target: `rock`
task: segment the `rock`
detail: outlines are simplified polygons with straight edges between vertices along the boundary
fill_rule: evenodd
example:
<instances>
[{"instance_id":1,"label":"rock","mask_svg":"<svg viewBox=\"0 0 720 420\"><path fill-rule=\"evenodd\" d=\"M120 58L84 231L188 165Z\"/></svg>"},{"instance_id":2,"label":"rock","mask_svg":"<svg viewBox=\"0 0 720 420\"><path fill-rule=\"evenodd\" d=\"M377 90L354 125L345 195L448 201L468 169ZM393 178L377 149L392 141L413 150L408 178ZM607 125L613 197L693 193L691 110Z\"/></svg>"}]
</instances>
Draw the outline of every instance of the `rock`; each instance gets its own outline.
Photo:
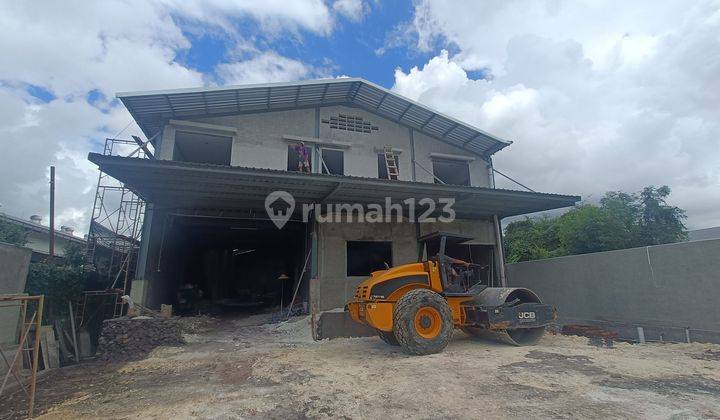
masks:
<instances>
[{"instance_id":1,"label":"rock","mask_svg":"<svg viewBox=\"0 0 720 420\"><path fill-rule=\"evenodd\" d=\"M176 346L184 344L181 327L177 318L123 317L103 321L97 354L99 359L109 361L120 361L133 360L145 357L153 349L159 346Z\"/></svg>"}]
</instances>

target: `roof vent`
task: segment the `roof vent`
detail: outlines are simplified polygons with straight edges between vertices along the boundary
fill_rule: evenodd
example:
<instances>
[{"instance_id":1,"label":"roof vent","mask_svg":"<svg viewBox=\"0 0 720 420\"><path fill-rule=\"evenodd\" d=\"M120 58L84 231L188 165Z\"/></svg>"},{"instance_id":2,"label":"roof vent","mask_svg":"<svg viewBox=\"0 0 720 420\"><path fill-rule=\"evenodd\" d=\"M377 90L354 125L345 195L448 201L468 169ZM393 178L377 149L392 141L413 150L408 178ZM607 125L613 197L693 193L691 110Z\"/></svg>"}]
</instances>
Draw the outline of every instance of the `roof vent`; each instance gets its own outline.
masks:
<instances>
[{"instance_id":1,"label":"roof vent","mask_svg":"<svg viewBox=\"0 0 720 420\"><path fill-rule=\"evenodd\" d=\"M72 235L74 231L74 228L68 226L64 226L64 225L60 227L61 232L65 233L69 235Z\"/></svg>"},{"instance_id":2,"label":"roof vent","mask_svg":"<svg viewBox=\"0 0 720 420\"><path fill-rule=\"evenodd\" d=\"M30 221L35 224L40 225L42 220L42 217L38 215L31 215L30 217Z\"/></svg>"}]
</instances>

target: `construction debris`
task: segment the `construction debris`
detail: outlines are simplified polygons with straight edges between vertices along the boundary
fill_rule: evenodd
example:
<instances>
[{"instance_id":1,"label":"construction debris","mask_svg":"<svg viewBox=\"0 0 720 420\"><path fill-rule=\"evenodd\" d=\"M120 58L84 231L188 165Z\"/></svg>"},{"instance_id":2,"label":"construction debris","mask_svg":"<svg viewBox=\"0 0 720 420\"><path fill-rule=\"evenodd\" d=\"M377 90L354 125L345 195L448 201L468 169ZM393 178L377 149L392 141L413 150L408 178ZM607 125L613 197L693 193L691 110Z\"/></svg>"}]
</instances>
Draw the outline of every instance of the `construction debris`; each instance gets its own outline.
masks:
<instances>
[{"instance_id":1,"label":"construction debris","mask_svg":"<svg viewBox=\"0 0 720 420\"><path fill-rule=\"evenodd\" d=\"M597 347L604 347L612 348L614 342L618 340L618 333L616 332L606 330L597 326L576 324L567 324L562 327L561 332L564 335L570 335L586 337L590 338L589 343Z\"/></svg>"},{"instance_id":2,"label":"construction debris","mask_svg":"<svg viewBox=\"0 0 720 420\"><path fill-rule=\"evenodd\" d=\"M182 336L181 326L176 318L154 318L143 316L142 317L109 319L104 321L98 347L97 355L101 360L110 361L116 361L135 360L146 356L155 348L159 346L176 346L184 344Z\"/></svg>"}]
</instances>

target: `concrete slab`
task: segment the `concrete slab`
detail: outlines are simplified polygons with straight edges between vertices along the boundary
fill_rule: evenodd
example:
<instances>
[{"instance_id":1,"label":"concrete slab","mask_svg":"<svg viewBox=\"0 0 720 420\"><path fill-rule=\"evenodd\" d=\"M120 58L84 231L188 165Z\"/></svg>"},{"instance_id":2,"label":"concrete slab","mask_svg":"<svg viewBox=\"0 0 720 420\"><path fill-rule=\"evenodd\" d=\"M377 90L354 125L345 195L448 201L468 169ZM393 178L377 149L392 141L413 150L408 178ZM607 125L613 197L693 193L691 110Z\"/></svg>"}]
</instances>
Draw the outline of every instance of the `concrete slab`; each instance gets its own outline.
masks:
<instances>
[{"instance_id":1,"label":"concrete slab","mask_svg":"<svg viewBox=\"0 0 720 420\"><path fill-rule=\"evenodd\" d=\"M358 323L353 320L347 312L325 312L320 315L318 326L318 339L328 339L344 337L368 337L377 335L375 330L363 324Z\"/></svg>"}]
</instances>

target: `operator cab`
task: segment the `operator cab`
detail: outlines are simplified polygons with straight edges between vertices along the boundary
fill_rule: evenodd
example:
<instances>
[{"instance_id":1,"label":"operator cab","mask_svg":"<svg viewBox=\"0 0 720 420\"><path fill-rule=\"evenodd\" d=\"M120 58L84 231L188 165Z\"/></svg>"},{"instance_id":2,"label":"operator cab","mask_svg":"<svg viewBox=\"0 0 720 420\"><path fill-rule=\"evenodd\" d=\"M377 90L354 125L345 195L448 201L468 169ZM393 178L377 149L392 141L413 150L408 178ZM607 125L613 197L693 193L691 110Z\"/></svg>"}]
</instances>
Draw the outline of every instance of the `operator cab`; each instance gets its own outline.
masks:
<instances>
[{"instance_id":1,"label":"operator cab","mask_svg":"<svg viewBox=\"0 0 720 420\"><path fill-rule=\"evenodd\" d=\"M418 260L422 263L425 259L438 262L443 288L443 296L468 296L475 295L492 284L492 270L489 264L475 263L476 258L481 262L484 257L486 261L493 256L478 255L474 259L472 250L474 245L467 243L475 238L468 236L444 232L434 232L417 239L421 245Z\"/></svg>"}]
</instances>

